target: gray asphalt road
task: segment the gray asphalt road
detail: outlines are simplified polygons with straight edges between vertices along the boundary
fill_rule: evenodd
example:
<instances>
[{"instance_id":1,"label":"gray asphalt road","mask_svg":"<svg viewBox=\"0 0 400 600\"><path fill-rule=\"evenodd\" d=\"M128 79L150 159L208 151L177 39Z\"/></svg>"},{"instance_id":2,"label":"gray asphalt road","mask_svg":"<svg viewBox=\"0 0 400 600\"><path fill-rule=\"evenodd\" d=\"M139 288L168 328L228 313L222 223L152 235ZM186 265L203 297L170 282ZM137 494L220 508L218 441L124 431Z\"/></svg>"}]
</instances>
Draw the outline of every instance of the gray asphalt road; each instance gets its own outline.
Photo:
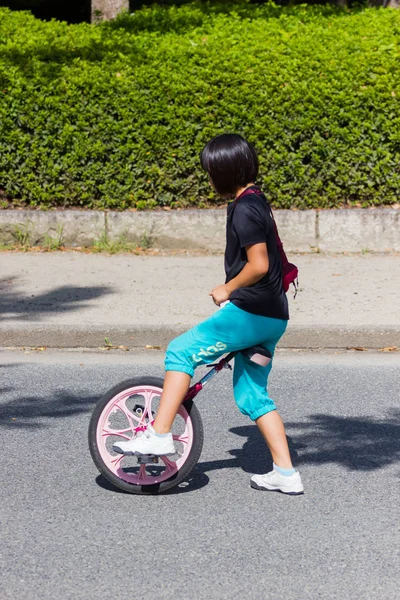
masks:
<instances>
[{"instance_id":1,"label":"gray asphalt road","mask_svg":"<svg viewBox=\"0 0 400 600\"><path fill-rule=\"evenodd\" d=\"M237 411L232 400L230 374L223 371L200 395L198 403L205 425L205 444L201 460L188 485L171 494L155 497L138 497L118 492L99 477L88 453L86 435L90 412L99 395L118 381L145 372L162 375L161 357L157 352L146 356L81 353L26 353L0 351L1 394L0 419L2 445L0 504L1 527L1 599L82 599L97 598L162 600L321 599L396 599L399 589L400 363L400 354L324 354L278 353L270 387L286 424L292 452L307 489L303 498L254 491L249 487L249 474L270 469L270 460L255 426Z\"/></svg>"}]
</instances>

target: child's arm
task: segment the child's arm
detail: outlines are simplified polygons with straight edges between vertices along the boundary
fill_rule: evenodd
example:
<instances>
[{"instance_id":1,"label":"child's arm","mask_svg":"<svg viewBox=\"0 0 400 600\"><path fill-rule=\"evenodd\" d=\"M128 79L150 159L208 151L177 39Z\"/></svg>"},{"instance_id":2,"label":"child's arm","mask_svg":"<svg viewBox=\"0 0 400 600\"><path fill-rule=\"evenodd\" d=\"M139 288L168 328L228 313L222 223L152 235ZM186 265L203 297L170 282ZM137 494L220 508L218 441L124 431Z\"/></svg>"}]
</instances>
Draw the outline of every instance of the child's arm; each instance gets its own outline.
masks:
<instances>
[{"instance_id":1,"label":"child's arm","mask_svg":"<svg viewBox=\"0 0 400 600\"><path fill-rule=\"evenodd\" d=\"M214 301L218 306L223 302L229 299L232 292L238 288L250 286L256 283L265 276L269 269L269 261L266 243L258 243L246 247L247 258L247 262L238 275L227 283L216 287L210 293Z\"/></svg>"}]
</instances>

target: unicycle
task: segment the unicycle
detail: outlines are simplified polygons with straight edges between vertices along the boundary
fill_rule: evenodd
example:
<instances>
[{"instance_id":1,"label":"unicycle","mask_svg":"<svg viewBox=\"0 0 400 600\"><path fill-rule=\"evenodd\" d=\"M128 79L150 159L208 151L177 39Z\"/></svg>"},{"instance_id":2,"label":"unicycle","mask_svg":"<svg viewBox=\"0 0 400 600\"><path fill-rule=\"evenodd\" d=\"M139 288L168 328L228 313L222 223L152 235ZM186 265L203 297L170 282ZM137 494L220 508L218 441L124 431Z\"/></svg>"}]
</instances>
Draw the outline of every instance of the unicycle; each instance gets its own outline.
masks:
<instances>
[{"instance_id":1,"label":"unicycle","mask_svg":"<svg viewBox=\"0 0 400 600\"><path fill-rule=\"evenodd\" d=\"M90 452L95 465L103 476L116 487L133 494L158 494L177 486L189 476L199 460L203 444L203 427L200 414L193 400L208 382L220 371L225 368L232 369L230 362L238 352L232 352L220 360L217 364L206 365L212 369L199 381L190 387L174 421L172 431L176 454L167 456L141 455L135 456L118 454L112 448L114 443L122 438L127 441L138 432L146 428L155 418L163 388L163 379L155 377L141 377L125 380L106 392L96 405L90 420L88 435ZM240 351L254 362L265 367L272 359L271 353L262 346L254 346Z\"/></svg>"}]
</instances>

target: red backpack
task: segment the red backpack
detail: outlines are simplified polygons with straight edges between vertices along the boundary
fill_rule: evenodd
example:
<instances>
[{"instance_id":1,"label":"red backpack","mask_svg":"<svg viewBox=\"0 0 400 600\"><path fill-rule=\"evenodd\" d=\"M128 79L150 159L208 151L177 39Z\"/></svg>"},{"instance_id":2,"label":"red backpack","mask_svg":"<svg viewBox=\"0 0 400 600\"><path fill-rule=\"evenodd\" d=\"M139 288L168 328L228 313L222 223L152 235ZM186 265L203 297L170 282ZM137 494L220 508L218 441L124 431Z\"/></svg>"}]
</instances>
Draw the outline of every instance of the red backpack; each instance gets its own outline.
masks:
<instances>
[{"instance_id":1,"label":"red backpack","mask_svg":"<svg viewBox=\"0 0 400 600\"><path fill-rule=\"evenodd\" d=\"M288 292L290 284L293 284L295 290L294 297L296 297L298 289L298 270L297 266L289 262L285 252L283 248L283 244L280 238L275 220L271 209L270 213L273 221L276 240L279 253L281 258L282 266L282 279L284 291ZM260 196L269 204L264 194L257 188L248 188L243 191L237 199L247 194L255 194Z\"/></svg>"}]
</instances>

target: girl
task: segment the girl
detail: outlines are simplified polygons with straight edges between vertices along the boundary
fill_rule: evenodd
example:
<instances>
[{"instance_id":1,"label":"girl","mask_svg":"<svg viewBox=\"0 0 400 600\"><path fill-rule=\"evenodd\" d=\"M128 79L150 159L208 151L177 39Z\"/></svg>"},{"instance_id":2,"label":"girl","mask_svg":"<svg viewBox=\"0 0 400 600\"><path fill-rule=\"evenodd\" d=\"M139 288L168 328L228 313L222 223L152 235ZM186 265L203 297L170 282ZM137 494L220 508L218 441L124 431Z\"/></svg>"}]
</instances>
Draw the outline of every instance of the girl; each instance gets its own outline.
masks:
<instances>
[{"instance_id":1,"label":"girl","mask_svg":"<svg viewBox=\"0 0 400 600\"><path fill-rule=\"evenodd\" d=\"M201 166L209 174L210 183L222 197L236 198L228 204L225 259L226 282L216 286L210 293L215 304L223 307L209 318L171 342L167 349L165 364L166 373L159 409L153 424L130 440L114 443L114 450L126 454L143 454L166 455L175 453L171 430L172 423L187 392L196 366L210 363L223 354L261 344L273 355L276 345L286 329L289 316L287 299L282 284L282 266L276 241L270 207L264 196L259 193L249 193L258 175L258 159L254 148L238 134L224 134L216 137L207 144L201 154ZM273 471L264 475L251 476L251 487L260 490L278 491L292 495L303 494L303 487L300 475L292 466L283 422L267 392L267 383L272 363L265 367L253 363L243 354L239 353L235 358L233 378L234 396L240 411L256 422L270 450L273 460Z\"/></svg>"}]
</instances>

